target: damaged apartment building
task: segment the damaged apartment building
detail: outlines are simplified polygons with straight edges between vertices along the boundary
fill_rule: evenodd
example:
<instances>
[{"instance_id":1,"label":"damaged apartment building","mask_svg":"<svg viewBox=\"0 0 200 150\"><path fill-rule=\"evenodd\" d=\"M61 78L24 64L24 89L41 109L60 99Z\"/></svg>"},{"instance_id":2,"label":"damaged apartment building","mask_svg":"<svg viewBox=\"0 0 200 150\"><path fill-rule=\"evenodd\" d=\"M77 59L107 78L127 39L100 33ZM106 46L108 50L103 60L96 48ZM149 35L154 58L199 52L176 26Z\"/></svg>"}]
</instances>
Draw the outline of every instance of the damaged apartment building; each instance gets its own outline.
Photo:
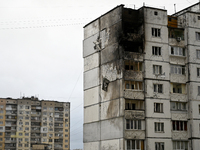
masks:
<instances>
[{"instance_id":1,"label":"damaged apartment building","mask_svg":"<svg viewBox=\"0 0 200 150\"><path fill-rule=\"evenodd\" d=\"M5 98L0 98L0 150L37 150L41 149L46 150L69 150L70 148L70 102L60 102L56 101L40 100L35 97L24 97L19 99Z\"/></svg>"},{"instance_id":2,"label":"damaged apartment building","mask_svg":"<svg viewBox=\"0 0 200 150\"><path fill-rule=\"evenodd\" d=\"M122 5L116 7L85 26L84 31L83 51L84 63L84 140L84 150L199 150L200 146L200 8L200 2L169 16L166 10L144 6L139 9L134 9L126 8Z\"/></svg>"}]
</instances>

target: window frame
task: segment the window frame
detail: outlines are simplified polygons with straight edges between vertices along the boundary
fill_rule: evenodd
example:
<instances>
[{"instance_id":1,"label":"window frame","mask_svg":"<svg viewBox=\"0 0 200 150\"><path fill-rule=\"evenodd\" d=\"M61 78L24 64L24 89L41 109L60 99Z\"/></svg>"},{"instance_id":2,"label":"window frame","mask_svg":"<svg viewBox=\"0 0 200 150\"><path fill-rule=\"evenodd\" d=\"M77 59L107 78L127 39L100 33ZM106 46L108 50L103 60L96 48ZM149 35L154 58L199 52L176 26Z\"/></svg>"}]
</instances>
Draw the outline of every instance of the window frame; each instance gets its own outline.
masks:
<instances>
[{"instance_id":1,"label":"window frame","mask_svg":"<svg viewBox=\"0 0 200 150\"><path fill-rule=\"evenodd\" d=\"M155 150L164 150L164 142L155 142Z\"/></svg>"},{"instance_id":2,"label":"window frame","mask_svg":"<svg viewBox=\"0 0 200 150\"><path fill-rule=\"evenodd\" d=\"M162 65L153 65L153 74L156 75L161 75L163 71L162 70Z\"/></svg>"},{"instance_id":3,"label":"window frame","mask_svg":"<svg viewBox=\"0 0 200 150\"><path fill-rule=\"evenodd\" d=\"M170 68L170 73L172 74L185 75L186 75L186 67L181 65L172 65L171 63Z\"/></svg>"},{"instance_id":4,"label":"window frame","mask_svg":"<svg viewBox=\"0 0 200 150\"><path fill-rule=\"evenodd\" d=\"M161 29L157 28L151 28L152 35L151 33L152 37L161 37Z\"/></svg>"},{"instance_id":5,"label":"window frame","mask_svg":"<svg viewBox=\"0 0 200 150\"><path fill-rule=\"evenodd\" d=\"M142 120L138 120L126 119L126 127L125 125L126 128L124 129L129 130L142 130Z\"/></svg>"},{"instance_id":6,"label":"window frame","mask_svg":"<svg viewBox=\"0 0 200 150\"><path fill-rule=\"evenodd\" d=\"M188 141L173 141L172 146L173 144L173 150L188 150ZM187 144L186 145L186 143L187 143ZM178 145L179 145L179 146L178 147Z\"/></svg>"},{"instance_id":7,"label":"window frame","mask_svg":"<svg viewBox=\"0 0 200 150\"><path fill-rule=\"evenodd\" d=\"M172 123L172 131L187 131L188 127L187 125L187 121L173 120Z\"/></svg>"},{"instance_id":8,"label":"window frame","mask_svg":"<svg viewBox=\"0 0 200 150\"><path fill-rule=\"evenodd\" d=\"M154 131L157 133L163 133L164 131L164 122L154 122Z\"/></svg>"},{"instance_id":9,"label":"window frame","mask_svg":"<svg viewBox=\"0 0 200 150\"><path fill-rule=\"evenodd\" d=\"M163 104L163 103L154 102L154 113L164 113ZM157 105L158 105L158 106L157 107ZM160 109L157 109L158 108Z\"/></svg>"},{"instance_id":10,"label":"window frame","mask_svg":"<svg viewBox=\"0 0 200 150\"><path fill-rule=\"evenodd\" d=\"M156 46L152 46L152 55L157 56L162 56L161 49L161 47Z\"/></svg>"},{"instance_id":11,"label":"window frame","mask_svg":"<svg viewBox=\"0 0 200 150\"><path fill-rule=\"evenodd\" d=\"M199 41L200 41L200 32L195 32L196 36L196 40Z\"/></svg>"},{"instance_id":12,"label":"window frame","mask_svg":"<svg viewBox=\"0 0 200 150\"><path fill-rule=\"evenodd\" d=\"M163 84L153 84L154 89L153 87L154 94L155 93L163 93Z\"/></svg>"},{"instance_id":13,"label":"window frame","mask_svg":"<svg viewBox=\"0 0 200 150\"><path fill-rule=\"evenodd\" d=\"M186 56L185 49L186 48L175 46L170 46L170 54L174 56L180 56L185 57Z\"/></svg>"}]
</instances>

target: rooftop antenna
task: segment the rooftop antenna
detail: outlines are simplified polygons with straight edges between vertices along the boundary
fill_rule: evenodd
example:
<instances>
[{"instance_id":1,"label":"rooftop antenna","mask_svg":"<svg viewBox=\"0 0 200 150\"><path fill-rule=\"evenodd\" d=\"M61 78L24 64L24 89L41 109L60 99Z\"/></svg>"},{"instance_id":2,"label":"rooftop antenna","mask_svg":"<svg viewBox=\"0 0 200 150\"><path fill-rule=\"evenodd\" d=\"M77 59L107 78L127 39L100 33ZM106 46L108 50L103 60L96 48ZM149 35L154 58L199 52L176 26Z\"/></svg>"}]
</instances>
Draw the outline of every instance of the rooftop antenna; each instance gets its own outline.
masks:
<instances>
[{"instance_id":1,"label":"rooftop antenna","mask_svg":"<svg viewBox=\"0 0 200 150\"><path fill-rule=\"evenodd\" d=\"M176 4L174 4L174 10L176 14Z\"/></svg>"},{"instance_id":2,"label":"rooftop antenna","mask_svg":"<svg viewBox=\"0 0 200 150\"><path fill-rule=\"evenodd\" d=\"M143 2L143 6L145 6L145 2Z\"/></svg>"}]
</instances>

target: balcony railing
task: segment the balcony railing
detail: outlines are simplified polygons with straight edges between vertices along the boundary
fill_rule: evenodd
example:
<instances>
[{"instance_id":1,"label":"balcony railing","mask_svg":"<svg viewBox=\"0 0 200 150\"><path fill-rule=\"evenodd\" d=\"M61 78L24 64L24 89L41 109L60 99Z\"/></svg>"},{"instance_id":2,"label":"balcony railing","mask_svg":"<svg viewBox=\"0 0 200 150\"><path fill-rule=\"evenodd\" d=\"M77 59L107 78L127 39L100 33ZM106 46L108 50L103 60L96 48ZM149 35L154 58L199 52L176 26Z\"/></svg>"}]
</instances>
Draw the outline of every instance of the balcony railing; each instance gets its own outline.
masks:
<instances>
[{"instance_id":1,"label":"balcony railing","mask_svg":"<svg viewBox=\"0 0 200 150\"><path fill-rule=\"evenodd\" d=\"M144 111L142 110L125 110L125 119L144 119L145 117Z\"/></svg>"},{"instance_id":2,"label":"balcony railing","mask_svg":"<svg viewBox=\"0 0 200 150\"><path fill-rule=\"evenodd\" d=\"M144 97L144 92L142 91L133 90L129 89L125 89L124 93L124 97L128 99L142 99L143 101Z\"/></svg>"}]
</instances>

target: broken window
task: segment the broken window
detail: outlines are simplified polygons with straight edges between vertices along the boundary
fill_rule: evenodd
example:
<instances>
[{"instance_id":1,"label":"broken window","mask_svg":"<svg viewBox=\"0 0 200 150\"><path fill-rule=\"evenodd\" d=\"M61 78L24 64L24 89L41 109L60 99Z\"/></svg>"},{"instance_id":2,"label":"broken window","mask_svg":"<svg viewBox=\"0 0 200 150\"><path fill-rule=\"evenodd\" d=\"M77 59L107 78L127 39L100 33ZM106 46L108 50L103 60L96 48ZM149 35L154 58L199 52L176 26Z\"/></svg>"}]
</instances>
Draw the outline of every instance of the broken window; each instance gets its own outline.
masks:
<instances>
[{"instance_id":1,"label":"broken window","mask_svg":"<svg viewBox=\"0 0 200 150\"><path fill-rule=\"evenodd\" d=\"M157 93L162 93L163 91L163 85L161 84L154 84L154 92Z\"/></svg>"},{"instance_id":2,"label":"broken window","mask_svg":"<svg viewBox=\"0 0 200 150\"><path fill-rule=\"evenodd\" d=\"M158 65L153 65L153 74L159 75L162 74L162 66Z\"/></svg>"},{"instance_id":3,"label":"broken window","mask_svg":"<svg viewBox=\"0 0 200 150\"><path fill-rule=\"evenodd\" d=\"M164 150L164 142L155 142L155 150Z\"/></svg>"},{"instance_id":4,"label":"broken window","mask_svg":"<svg viewBox=\"0 0 200 150\"><path fill-rule=\"evenodd\" d=\"M185 49L181 47L172 47L171 45L171 55L181 56L185 56Z\"/></svg>"},{"instance_id":5,"label":"broken window","mask_svg":"<svg viewBox=\"0 0 200 150\"><path fill-rule=\"evenodd\" d=\"M162 56L161 55L161 47L152 46L152 55Z\"/></svg>"},{"instance_id":6,"label":"broken window","mask_svg":"<svg viewBox=\"0 0 200 150\"><path fill-rule=\"evenodd\" d=\"M125 89L139 90L143 90L143 87L142 82L138 81L125 81Z\"/></svg>"},{"instance_id":7,"label":"broken window","mask_svg":"<svg viewBox=\"0 0 200 150\"><path fill-rule=\"evenodd\" d=\"M188 103L182 102L171 102L171 110L176 110L181 111L186 110L186 104Z\"/></svg>"},{"instance_id":8,"label":"broken window","mask_svg":"<svg viewBox=\"0 0 200 150\"><path fill-rule=\"evenodd\" d=\"M196 40L200 40L200 32L196 32Z\"/></svg>"},{"instance_id":9,"label":"broken window","mask_svg":"<svg viewBox=\"0 0 200 150\"><path fill-rule=\"evenodd\" d=\"M159 113L163 113L163 103L154 103L154 112Z\"/></svg>"},{"instance_id":10,"label":"broken window","mask_svg":"<svg viewBox=\"0 0 200 150\"><path fill-rule=\"evenodd\" d=\"M125 60L124 64L125 62L125 70L129 70L138 71L142 71L142 62L137 62L133 61Z\"/></svg>"},{"instance_id":11,"label":"broken window","mask_svg":"<svg viewBox=\"0 0 200 150\"><path fill-rule=\"evenodd\" d=\"M156 37L160 37L161 33L160 34L160 29L156 28L152 28L152 36Z\"/></svg>"},{"instance_id":12,"label":"broken window","mask_svg":"<svg viewBox=\"0 0 200 150\"><path fill-rule=\"evenodd\" d=\"M198 16L198 20L200 20L200 16Z\"/></svg>"},{"instance_id":13,"label":"broken window","mask_svg":"<svg viewBox=\"0 0 200 150\"><path fill-rule=\"evenodd\" d=\"M174 131L187 131L187 121L172 121L173 132Z\"/></svg>"},{"instance_id":14,"label":"broken window","mask_svg":"<svg viewBox=\"0 0 200 150\"><path fill-rule=\"evenodd\" d=\"M141 130L141 120L136 120L126 119L126 129L132 129L137 130Z\"/></svg>"},{"instance_id":15,"label":"broken window","mask_svg":"<svg viewBox=\"0 0 200 150\"><path fill-rule=\"evenodd\" d=\"M158 12L156 11L154 11L154 15L158 15Z\"/></svg>"},{"instance_id":16,"label":"broken window","mask_svg":"<svg viewBox=\"0 0 200 150\"><path fill-rule=\"evenodd\" d=\"M172 65L170 66L171 70L171 74L176 74L185 75L185 66L177 65Z\"/></svg>"},{"instance_id":17,"label":"broken window","mask_svg":"<svg viewBox=\"0 0 200 150\"><path fill-rule=\"evenodd\" d=\"M164 132L164 123L162 122L155 122L154 125L155 132Z\"/></svg>"},{"instance_id":18,"label":"broken window","mask_svg":"<svg viewBox=\"0 0 200 150\"><path fill-rule=\"evenodd\" d=\"M186 141L173 141L173 150L188 150L188 142Z\"/></svg>"},{"instance_id":19,"label":"broken window","mask_svg":"<svg viewBox=\"0 0 200 150\"><path fill-rule=\"evenodd\" d=\"M183 29L175 28L168 28L168 30L169 34L168 32L169 38L174 38L179 42L182 40L184 40L184 30Z\"/></svg>"}]
</instances>

